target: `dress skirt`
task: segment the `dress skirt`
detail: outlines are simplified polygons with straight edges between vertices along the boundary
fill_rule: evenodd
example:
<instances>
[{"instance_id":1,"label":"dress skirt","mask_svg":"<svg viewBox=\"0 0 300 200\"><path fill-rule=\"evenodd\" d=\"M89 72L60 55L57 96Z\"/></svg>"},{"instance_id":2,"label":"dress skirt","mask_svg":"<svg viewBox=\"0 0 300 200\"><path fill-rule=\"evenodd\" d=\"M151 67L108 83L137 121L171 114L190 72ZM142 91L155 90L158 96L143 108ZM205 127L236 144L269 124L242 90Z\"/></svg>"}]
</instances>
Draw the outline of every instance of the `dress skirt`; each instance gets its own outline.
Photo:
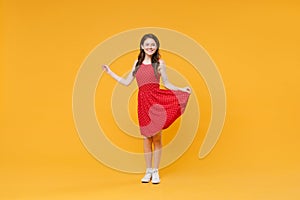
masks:
<instances>
[{"instance_id":1,"label":"dress skirt","mask_svg":"<svg viewBox=\"0 0 300 200\"><path fill-rule=\"evenodd\" d=\"M181 116L185 109L189 98L189 93L185 92L162 89L159 88L159 84L153 83L143 85L139 88L138 97L138 117L141 134L147 137L152 136L164 129L168 128L177 118Z\"/></svg>"},{"instance_id":2,"label":"dress skirt","mask_svg":"<svg viewBox=\"0 0 300 200\"><path fill-rule=\"evenodd\" d=\"M159 83L159 78L155 77L154 70L151 64L142 64L138 70L136 74L136 80L139 88L138 95L138 117L140 129L140 133L146 137L150 137L158 133L162 130L168 128L177 118L181 116L185 109L187 104L188 100L190 94L186 92L181 91L177 91L166 89L161 89Z\"/></svg>"}]
</instances>

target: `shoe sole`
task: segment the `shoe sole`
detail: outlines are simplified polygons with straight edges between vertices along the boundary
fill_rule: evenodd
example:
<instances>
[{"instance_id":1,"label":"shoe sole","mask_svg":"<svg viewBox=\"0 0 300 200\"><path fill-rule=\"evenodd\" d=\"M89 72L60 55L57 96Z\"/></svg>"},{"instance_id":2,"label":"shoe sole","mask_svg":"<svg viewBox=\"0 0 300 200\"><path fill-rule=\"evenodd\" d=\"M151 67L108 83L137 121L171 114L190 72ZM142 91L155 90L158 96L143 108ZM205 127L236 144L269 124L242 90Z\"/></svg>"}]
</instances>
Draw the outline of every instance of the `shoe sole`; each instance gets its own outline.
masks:
<instances>
[{"instance_id":1,"label":"shoe sole","mask_svg":"<svg viewBox=\"0 0 300 200\"><path fill-rule=\"evenodd\" d=\"M141 183L149 183L151 181L141 181Z\"/></svg>"},{"instance_id":2,"label":"shoe sole","mask_svg":"<svg viewBox=\"0 0 300 200\"><path fill-rule=\"evenodd\" d=\"M152 184L159 184L161 182L152 182Z\"/></svg>"}]
</instances>

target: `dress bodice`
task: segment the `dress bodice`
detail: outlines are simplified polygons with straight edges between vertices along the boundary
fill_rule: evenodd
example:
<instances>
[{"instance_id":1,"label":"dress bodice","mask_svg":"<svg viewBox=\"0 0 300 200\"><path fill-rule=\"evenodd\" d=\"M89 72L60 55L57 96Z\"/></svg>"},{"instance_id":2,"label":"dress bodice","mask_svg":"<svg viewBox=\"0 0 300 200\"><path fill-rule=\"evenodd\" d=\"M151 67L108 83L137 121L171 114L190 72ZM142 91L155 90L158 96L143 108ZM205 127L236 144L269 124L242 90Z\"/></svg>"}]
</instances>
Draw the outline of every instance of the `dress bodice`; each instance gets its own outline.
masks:
<instances>
[{"instance_id":1,"label":"dress bodice","mask_svg":"<svg viewBox=\"0 0 300 200\"><path fill-rule=\"evenodd\" d=\"M147 84L159 84L159 79L156 78L152 64L142 64L138 70L136 74L136 80L139 88Z\"/></svg>"}]
</instances>

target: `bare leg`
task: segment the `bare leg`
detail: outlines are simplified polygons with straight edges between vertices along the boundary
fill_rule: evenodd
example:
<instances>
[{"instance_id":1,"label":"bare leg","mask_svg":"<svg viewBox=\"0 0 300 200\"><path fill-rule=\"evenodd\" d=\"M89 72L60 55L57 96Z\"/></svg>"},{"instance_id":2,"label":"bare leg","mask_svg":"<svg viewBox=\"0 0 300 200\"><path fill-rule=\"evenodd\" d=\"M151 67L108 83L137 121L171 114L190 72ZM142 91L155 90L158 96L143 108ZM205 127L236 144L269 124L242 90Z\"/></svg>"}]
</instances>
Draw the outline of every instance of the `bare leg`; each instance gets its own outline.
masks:
<instances>
[{"instance_id":1,"label":"bare leg","mask_svg":"<svg viewBox=\"0 0 300 200\"><path fill-rule=\"evenodd\" d=\"M161 136L161 132L157 134L152 137L153 142L154 146L154 169L158 169L159 167L160 162L161 158L162 148Z\"/></svg>"},{"instance_id":2,"label":"bare leg","mask_svg":"<svg viewBox=\"0 0 300 200\"><path fill-rule=\"evenodd\" d=\"M144 138L144 155L146 163L146 167L148 168L152 168L152 140L153 142L152 137L148 137L150 138Z\"/></svg>"}]
</instances>

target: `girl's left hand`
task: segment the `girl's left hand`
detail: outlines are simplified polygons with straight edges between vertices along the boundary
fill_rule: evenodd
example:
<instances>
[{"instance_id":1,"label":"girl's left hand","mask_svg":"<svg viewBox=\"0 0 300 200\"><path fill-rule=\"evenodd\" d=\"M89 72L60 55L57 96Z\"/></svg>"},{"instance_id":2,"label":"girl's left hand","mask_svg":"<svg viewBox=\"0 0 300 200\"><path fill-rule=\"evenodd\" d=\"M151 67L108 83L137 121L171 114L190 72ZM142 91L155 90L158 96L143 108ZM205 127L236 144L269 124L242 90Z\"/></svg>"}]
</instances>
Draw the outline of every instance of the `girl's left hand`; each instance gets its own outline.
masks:
<instances>
[{"instance_id":1,"label":"girl's left hand","mask_svg":"<svg viewBox=\"0 0 300 200\"><path fill-rule=\"evenodd\" d=\"M186 92L190 94L191 94L191 88L189 87L188 87L181 88L181 91Z\"/></svg>"}]
</instances>

